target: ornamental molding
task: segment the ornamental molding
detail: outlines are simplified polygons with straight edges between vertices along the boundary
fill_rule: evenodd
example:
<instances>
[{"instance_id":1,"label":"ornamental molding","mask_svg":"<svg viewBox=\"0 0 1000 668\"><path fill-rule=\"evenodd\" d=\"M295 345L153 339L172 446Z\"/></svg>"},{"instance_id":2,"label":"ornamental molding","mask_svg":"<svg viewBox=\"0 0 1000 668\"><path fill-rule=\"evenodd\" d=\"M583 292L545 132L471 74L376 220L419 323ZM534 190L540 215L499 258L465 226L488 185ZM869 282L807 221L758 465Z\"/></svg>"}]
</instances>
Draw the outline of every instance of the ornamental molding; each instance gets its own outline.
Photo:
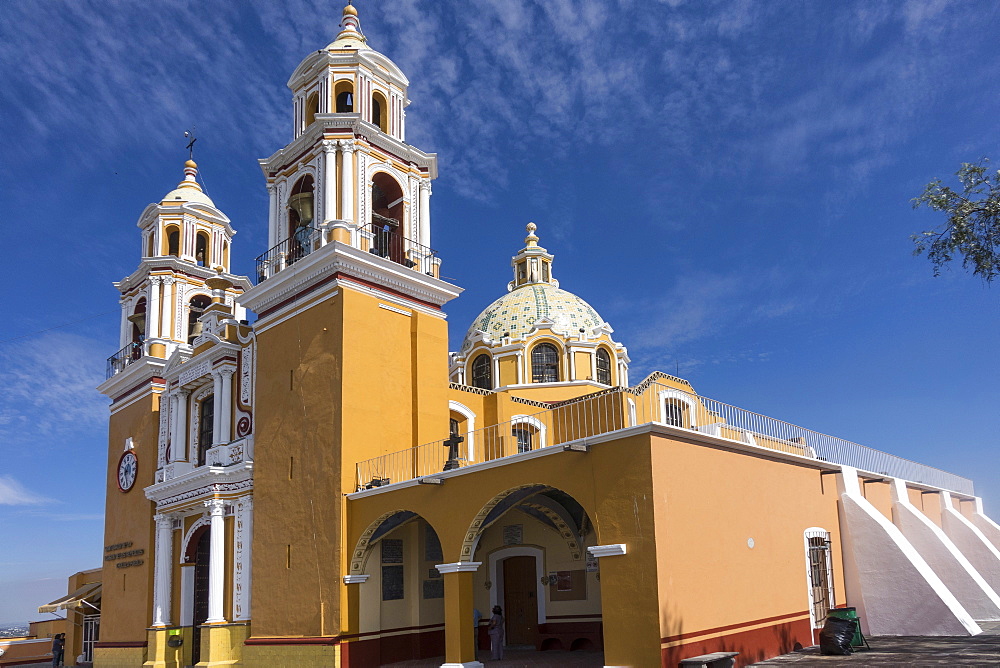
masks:
<instances>
[{"instance_id":1,"label":"ornamental molding","mask_svg":"<svg viewBox=\"0 0 1000 668\"><path fill-rule=\"evenodd\" d=\"M601 558L609 556L619 556L627 554L627 548L626 544L611 544L607 545L589 546L586 550L596 558Z\"/></svg>"},{"instance_id":2,"label":"ornamental molding","mask_svg":"<svg viewBox=\"0 0 1000 668\"><path fill-rule=\"evenodd\" d=\"M232 472L223 467L199 467L183 477L152 485L145 489L147 499L156 503L158 509L165 509L185 502L209 499L212 495L239 493L253 489L252 464L247 463L234 468ZM222 479L209 480L214 477Z\"/></svg>"}]
</instances>

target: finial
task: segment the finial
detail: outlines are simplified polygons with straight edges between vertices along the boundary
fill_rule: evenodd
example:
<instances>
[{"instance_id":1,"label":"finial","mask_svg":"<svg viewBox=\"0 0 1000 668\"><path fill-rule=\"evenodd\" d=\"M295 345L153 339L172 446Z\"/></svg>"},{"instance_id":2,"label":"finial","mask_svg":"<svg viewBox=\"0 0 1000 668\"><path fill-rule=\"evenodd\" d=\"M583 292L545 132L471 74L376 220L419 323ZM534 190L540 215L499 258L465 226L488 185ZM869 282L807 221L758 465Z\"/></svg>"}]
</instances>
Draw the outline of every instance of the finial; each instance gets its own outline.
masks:
<instances>
[{"instance_id":1,"label":"finial","mask_svg":"<svg viewBox=\"0 0 1000 668\"><path fill-rule=\"evenodd\" d=\"M529 247L536 247L539 239L534 233L537 227L533 222L529 222L526 227L528 235L525 239L526 245Z\"/></svg>"},{"instance_id":2,"label":"finial","mask_svg":"<svg viewBox=\"0 0 1000 668\"><path fill-rule=\"evenodd\" d=\"M348 4L344 7L343 13L346 15L350 15L357 16L357 10L352 5L352 0L348 0Z\"/></svg>"},{"instance_id":3,"label":"finial","mask_svg":"<svg viewBox=\"0 0 1000 668\"><path fill-rule=\"evenodd\" d=\"M351 4L351 0L348 0L348 4L344 7L342 15L342 20L340 25L342 29L335 42L344 39L351 39L365 43L365 38L361 32L357 9ZM347 46L346 48L357 48L355 47Z\"/></svg>"},{"instance_id":4,"label":"finial","mask_svg":"<svg viewBox=\"0 0 1000 668\"><path fill-rule=\"evenodd\" d=\"M189 161L193 162L193 151L194 145L197 140L194 134L195 128L196 127L192 126L192 130L184 132L184 137L190 139L190 140L186 147L189 151Z\"/></svg>"}]
</instances>

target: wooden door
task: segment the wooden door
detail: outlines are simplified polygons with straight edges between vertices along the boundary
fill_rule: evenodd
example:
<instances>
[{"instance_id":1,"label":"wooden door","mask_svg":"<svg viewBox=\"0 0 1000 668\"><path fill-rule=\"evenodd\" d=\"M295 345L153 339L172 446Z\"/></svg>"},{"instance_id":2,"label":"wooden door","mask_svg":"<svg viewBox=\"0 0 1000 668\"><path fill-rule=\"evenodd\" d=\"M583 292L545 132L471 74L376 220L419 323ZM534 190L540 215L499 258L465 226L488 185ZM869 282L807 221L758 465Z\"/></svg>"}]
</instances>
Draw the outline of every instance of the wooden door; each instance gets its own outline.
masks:
<instances>
[{"instance_id":1,"label":"wooden door","mask_svg":"<svg viewBox=\"0 0 1000 668\"><path fill-rule=\"evenodd\" d=\"M194 581L192 651L192 664L198 663L201 658L201 626L208 619L209 577L210 541L210 529L205 529L197 542Z\"/></svg>"},{"instance_id":2,"label":"wooden door","mask_svg":"<svg viewBox=\"0 0 1000 668\"><path fill-rule=\"evenodd\" d=\"M503 561L504 611L506 630L506 645L535 645L537 633L537 625L538 613L535 558L530 556L510 557Z\"/></svg>"}]
</instances>

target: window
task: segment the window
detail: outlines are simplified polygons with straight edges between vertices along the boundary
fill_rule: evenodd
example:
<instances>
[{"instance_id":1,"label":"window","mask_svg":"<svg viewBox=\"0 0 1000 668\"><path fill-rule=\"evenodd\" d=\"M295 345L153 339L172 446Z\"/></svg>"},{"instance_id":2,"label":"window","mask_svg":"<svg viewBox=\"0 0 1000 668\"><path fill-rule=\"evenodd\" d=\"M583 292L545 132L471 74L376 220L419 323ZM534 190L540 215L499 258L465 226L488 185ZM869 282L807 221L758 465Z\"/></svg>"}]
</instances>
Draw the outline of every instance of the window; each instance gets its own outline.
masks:
<instances>
[{"instance_id":1,"label":"window","mask_svg":"<svg viewBox=\"0 0 1000 668\"><path fill-rule=\"evenodd\" d=\"M168 228L167 235L167 254L175 257L179 257L180 235L178 228Z\"/></svg>"},{"instance_id":2,"label":"window","mask_svg":"<svg viewBox=\"0 0 1000 668\"><path fill-rule=\"evenodd\" d=\"M198 438L197 465L204 465L206 461L207 450L211 448L214 438L214 395L210 395L201 401L200 405L198 431Z\"/></svg>"},{"instance_id":3,"label":"window","mask_svg":"<svg viewBox=\"0 0 1000 668\"><path fill-rule=\"evenodd\" d=\"M537 383L559 382L558 357L558 352L554 345L543 343L538 345L533 349L531 354L532 374L532 382Z\"/></svg>"},{"instance_id":4,"label":"window","mask_svg":"<svg viewBox=\"0 0 1000 668\"><path fill-rule=\"evenodd\" d=\"M353 93L349 91L339 92L336 98L336 113L349 113L353 112L354 103L353 100Z\"/></svg>"},{"instance_id":5,"label":"window","mask_svg":"<svg viewBox=\"0 0 1000 668\"><path fill-rule=\"evenodd\" d=\"M607 385L611 385L611 363L610 356L606 350L599 348L596 353L596 362L597 382Z\"/></svg>"},{"instance_id":6,"label":"window","mask_svg":"<svg viewBox=\"0 0 1000 668\"><path fill-rule=\"evenodd\" d=\"M683 408L677 400L666 399L664 405L664 423L670 425L679 427L683 426Z\"/></svg>"},{"instance_id":7,"label":"window","mask_svg":"<svg viewBox=\"0 0 1000 668\"><path fill-rule=\"evenodd\" d=\"M472 369L472 386L483 389L491 390L493 387L491 369L491 360L488 354L483 353L479 355L473 360Z\"/></svg>"},{"instance_id":8,"label":"window","mask_svg":"<svg viewBox=\"0 0 1000 668\"><path fill-rule=\"evenodd\" d=\"M512 428L512 434L516 440L518 453L522 453L530 451L533 449L533 432L530 427L522 425L517 425Z\"/></svg>"},{"instance_id":9,"label":"window","mask_svg":"<svg viewBox=\"0 0 1000 668\"><path fill-rule=\"evenodd\" d=\"M208 266L209 258L208 249L209 251L209 243L207 234L203 232L198 232L196 239L196 263L200 266Z\"/></svg>"}]
</instances>

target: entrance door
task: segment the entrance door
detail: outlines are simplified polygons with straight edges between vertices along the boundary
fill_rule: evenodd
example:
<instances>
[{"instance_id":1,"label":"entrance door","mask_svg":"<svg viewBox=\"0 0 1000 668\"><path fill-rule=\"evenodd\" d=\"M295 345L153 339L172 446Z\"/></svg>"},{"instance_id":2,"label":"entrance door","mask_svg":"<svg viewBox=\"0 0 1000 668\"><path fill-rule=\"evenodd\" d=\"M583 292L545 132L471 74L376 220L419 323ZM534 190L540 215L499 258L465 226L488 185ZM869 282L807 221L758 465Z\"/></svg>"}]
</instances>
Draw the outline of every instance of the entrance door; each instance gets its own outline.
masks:
<instances>
[{"instance_id":1,"label":"entrance door","mask_svg":"<svg viewBox=\"0 0 1000 668\"><path fill-rule=\"evenodd\" d=\"M506 632L506 645L535 645L537 633L538 609L535 558L531 556L509 557L503 561L504 610Z\"/></svg>"},{"instance_id":2,"label":"entrance door","mask_svg":"<svg viewBox=\"0 0 1000 668\"><path fill-rule=\"evenodd\" d=\"M202 532L197 544L194 578L192 653L192 664L197 664L200 660L201 638L201 626L208 619L210 537L210 528Z\"/></svg>"}]
</instances>

